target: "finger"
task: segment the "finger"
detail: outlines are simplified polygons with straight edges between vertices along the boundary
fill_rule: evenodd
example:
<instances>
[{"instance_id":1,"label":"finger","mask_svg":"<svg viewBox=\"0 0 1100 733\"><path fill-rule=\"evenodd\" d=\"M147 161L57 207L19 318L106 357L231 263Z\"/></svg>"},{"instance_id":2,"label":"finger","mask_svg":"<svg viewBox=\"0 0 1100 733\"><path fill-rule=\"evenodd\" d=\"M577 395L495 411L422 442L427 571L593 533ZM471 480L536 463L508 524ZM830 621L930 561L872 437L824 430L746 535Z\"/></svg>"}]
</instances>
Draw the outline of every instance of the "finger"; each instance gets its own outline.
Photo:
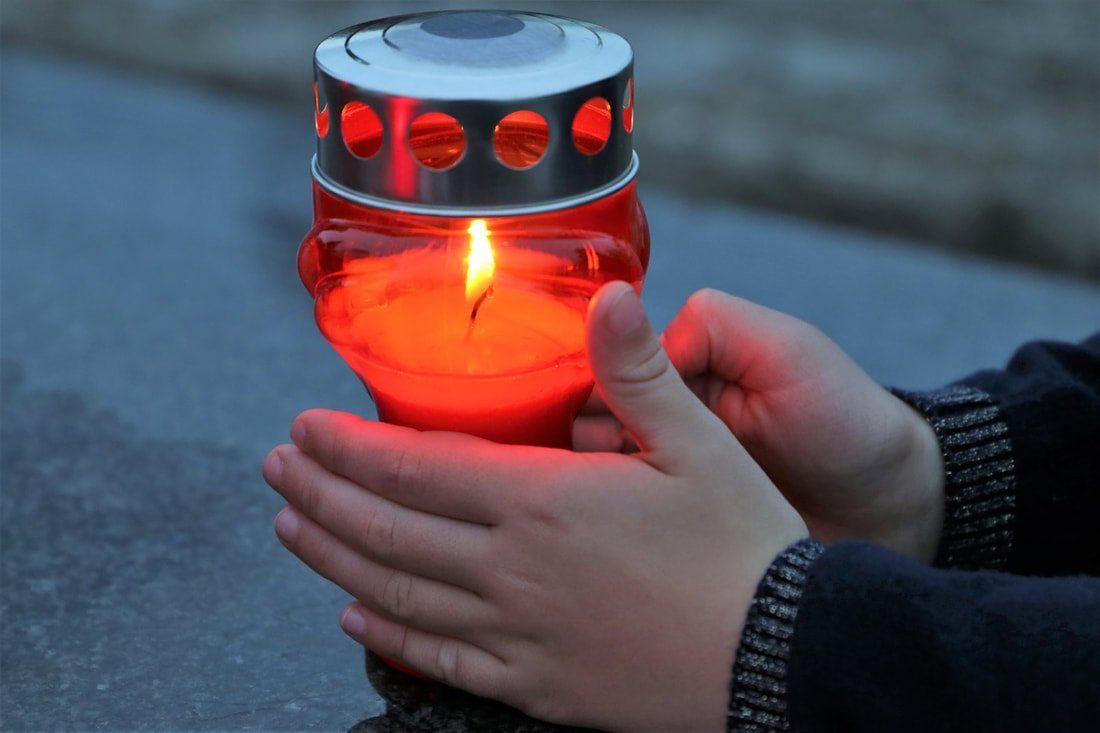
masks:
<instances>
[{"instance_id":1,"label":"finger","mask_svg":"<svg viewBox=\"0 0 1100 733\"><path fill-rule=\"evenodd\" d=\"M468 588L476 588L482 569L487 566L489 531L485 526L416 511L394 503L325 469L293 445L275 447L264 464L264 477L288 502L350 547L383 565Z\"/></svg>"},{"instance_id":2,"label":"finger","mask_svg":"<svg viewBox=\"0 0 1100 733\"><path fill-rule=\"evenodd\" d=\"M360 604L350 604L342 614L339 622L345 633L378 655L397 662L449 686L462 689L482 697L505 700L509 686L509 669L505 662L490 652L464 640L436 634L389 619Z\"/></svg>"},{"instance_id":3,"label":"finger","mask_svg":"<svg viewBox=\"0 0 1100 733\"><path fill-rule=\"evenodd\" d=\"M699 448L728 432L687 387L672 365L646 317L639 298L631 286L622 281L606 284L598 293L589 308L586 344L597 388L604 401L652 462L659 467L675 472L700 456Z\"/></svg>"},{"instance_id":4,"label":"finger","mask_svg":"<svg viewBox=\"0 0 1100 733\"><path fill-rule=\"evenodd\" d=\"M327 469L369 488L372 492L410 508L472 522L496 524L515 500L516 491L534 476L548 475L560 461L564 451L520 446L505 446L458 433L426 432L365 420L345 413L323 410L310 410L299 416L292 426L292 439L303 451Z\"/></svg>"},{"instance_id":5,"label":"finger","mask_svg":"<svg viewBox=\"0 0 1100 733\"><path fill-rule=\"evenodd\" d=\"M576 452L603 452L626 453L636 452L637 448L616 417L609 415L604 416L582 416L576 419L573 426L573 447Z\"/></svg>"},{"instance_id":6,"label":"finger","mask_svg":"<svg viewBox=\"0 0 1100 733\"><path fill-rule=\"evenodd\" d=\"M665 330L663 340L668 356L686 380L710 372L750 390L756 387L772 390L782 387L790 375L802 374L808 368L818 369L815 362L812 367L804 357L809 344L820 345L824 338L811 326L790 316L720 291L706 289L695 292Z\"/></svg>"},{"instance_id":7,"label":"finger","mask_svg":"<svg viewBox=\"0 0 1100 733\"><path fill-rule=\"evenodd\" d=\"M276 532L283 544L313 570L374 609L396 620L441 634L475 634L480 630L494 627L491 607L472 592L381 565L360 555L292 507L286 507L276 518Z\"/></svg>"}]
</instances>

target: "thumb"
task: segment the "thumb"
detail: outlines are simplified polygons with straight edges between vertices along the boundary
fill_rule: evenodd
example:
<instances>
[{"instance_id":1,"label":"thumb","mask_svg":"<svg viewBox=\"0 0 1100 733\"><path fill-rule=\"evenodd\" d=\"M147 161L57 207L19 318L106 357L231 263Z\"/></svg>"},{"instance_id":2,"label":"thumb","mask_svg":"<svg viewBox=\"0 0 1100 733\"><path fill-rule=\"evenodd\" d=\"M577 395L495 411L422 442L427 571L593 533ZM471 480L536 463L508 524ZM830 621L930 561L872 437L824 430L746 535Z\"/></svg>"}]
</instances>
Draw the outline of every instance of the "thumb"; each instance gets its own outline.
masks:
<instances>
[{"instance_id":1,"label":"thumb","mask_svg":"<svg viewBox=\"0 0 1100 733\"><path fill-rule=\"evenodd\" d=\"M651 460L661 468L672 471L684 467L702 447L713 442L706 437L721 434L728 439L729 431L697 398L685 384L671 363L647 318L638 295L628 283L617 281L606 285L597 293L589 307L586 333L587 349L597 389L604 402Z\"/></svg>"}]
</instances>

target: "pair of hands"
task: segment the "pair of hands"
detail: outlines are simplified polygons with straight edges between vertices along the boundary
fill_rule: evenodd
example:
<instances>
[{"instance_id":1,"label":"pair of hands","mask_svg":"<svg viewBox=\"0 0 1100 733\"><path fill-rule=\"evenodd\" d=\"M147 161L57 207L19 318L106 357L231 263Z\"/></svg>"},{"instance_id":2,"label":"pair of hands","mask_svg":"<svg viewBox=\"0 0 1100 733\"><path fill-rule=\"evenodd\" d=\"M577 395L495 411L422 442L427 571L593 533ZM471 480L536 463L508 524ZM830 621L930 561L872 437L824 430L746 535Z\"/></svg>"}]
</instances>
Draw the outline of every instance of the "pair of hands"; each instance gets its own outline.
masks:
<instances>
[{"instance_id":1,"label":"pair of hands","mask_svg":"<svg viewBox=\"0 0 1100 733\"><path fill-rule=\"evenodd\" d=\"M575 429L577 451L502 445L451 433L424 433L328 411L307 411L291 426L293 445L275 447L264 462L265 478L289 503L276 519L278 537L307 564L357 598L340 616L343 630L366 647L447 684L508 703L542 719L615 730L724 730L732 658L757 584L776 553L811 532L821 540L861 537L923 559L930 559L939 538L943 468L934 436L921 417L872 381L822 334L797 320L716 291L702 291L691 298L660 340L652 330L634 291L622 282L603 287L590 307L587 345L598 393Z\"/></svg>"}]
</instances>

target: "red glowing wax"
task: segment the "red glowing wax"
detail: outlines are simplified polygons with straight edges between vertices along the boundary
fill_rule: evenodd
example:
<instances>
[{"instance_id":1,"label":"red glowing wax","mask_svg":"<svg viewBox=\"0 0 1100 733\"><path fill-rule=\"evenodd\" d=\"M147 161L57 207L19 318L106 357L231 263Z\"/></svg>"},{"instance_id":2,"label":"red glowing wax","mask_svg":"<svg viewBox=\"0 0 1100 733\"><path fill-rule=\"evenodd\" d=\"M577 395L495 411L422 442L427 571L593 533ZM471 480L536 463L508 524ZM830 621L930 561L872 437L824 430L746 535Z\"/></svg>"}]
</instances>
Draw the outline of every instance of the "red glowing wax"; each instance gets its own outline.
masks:
<instances>
[{"instance_id":1,"label":"red glowing wax","mask_svg":"<svg viewBox=\"0 0 1100 733\"><path fill-rule=\"evenodd\" d=\"M314 187L315 225L301 246L298 271L316 301L315 312L320 330L369 388L383 421L424 430L462 431L500 442L569 447L572 423L593 386L584 351L584 320L588 302L603 283L621 279L641 288L649 251L648 230L633 183L608 196L575 208L525 216L469 218L427 216L366 207ZM471 293L467 281L471 268L472 227L482 227L492 251L492 274Z\"/></svg>"}]
</instances>

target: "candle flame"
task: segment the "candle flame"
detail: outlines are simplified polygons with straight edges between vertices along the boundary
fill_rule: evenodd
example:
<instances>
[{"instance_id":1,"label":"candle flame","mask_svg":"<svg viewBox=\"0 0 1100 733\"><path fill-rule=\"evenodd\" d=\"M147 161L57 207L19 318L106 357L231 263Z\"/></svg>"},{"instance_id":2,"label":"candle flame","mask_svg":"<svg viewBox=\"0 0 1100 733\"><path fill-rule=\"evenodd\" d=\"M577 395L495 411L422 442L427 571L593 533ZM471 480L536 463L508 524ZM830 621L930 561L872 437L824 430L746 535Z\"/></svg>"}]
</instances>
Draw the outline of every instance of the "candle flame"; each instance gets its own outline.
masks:
<instances>
[{"instance_id":1,"label":"candle flame","mask_svg":"<svg viewBox=\"0 0 1100 733\"><path fill-rule=\"evenodd\" d=\"M473 219L469 225L470 245L469 254L466 259L467 269L465 288L466 299L471 302L479 300L488 290L491 285L495 266L494 256L486 223L484 219Z\"/></svg>"}]
</instances>

